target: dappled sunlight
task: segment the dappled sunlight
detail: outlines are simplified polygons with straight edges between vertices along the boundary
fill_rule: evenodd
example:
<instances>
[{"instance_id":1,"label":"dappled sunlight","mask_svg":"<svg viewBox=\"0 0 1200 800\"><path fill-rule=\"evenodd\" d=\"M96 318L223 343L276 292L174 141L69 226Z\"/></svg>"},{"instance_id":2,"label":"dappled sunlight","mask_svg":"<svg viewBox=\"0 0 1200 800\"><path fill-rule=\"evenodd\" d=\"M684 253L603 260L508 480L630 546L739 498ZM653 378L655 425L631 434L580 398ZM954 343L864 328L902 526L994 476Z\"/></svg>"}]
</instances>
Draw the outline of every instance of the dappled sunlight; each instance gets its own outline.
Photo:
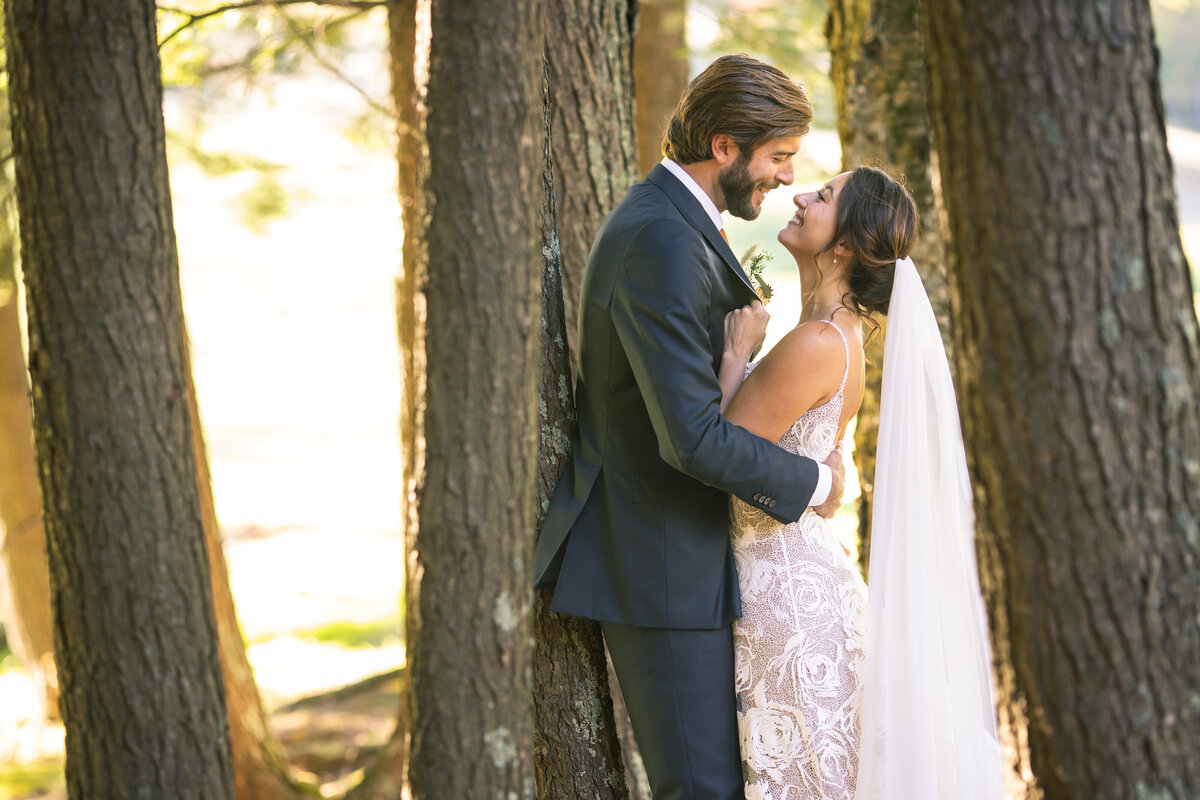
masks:
<instances>
[{"instance_id":1,"label":"dappled sunlight","mask_svg":"<svg viewBox=\"0 0 1200 800\"><path fill-rule=\"evenodd\" d=\"M382 674L395 669L404 662L404 647L398 642L370 648L348 648L335 644L325 644L306 640L296 636L283 636L249 646L248 656L257 676L269 676L270 682L266 683L259 677L264 704L271 709L332 689L352 684L368 676ZM386 719L393 724L395 719Z\"/></svg>"},{"instance_id":2,"label":"dappled sunlight","mask_svg":"<svg viewBox=\"0 0 1200 800\"><path fill-rule=\"evenodd\" d=\"M0 723L0 763L25 764L62 755L64 743L64 731L60 724L43 722L34 684L12 663L12 669L0 670ZM5 796L0 785L0 798Z\"/></svg>"},{"instance_id":3,"label":"dappled sunlight","mask_svg":"<svg viewBox=\"0 0 1200 800\"><path fill-rule=\"evenodd\" d=\"M400 459L397 421L399 372L392 284L397 271L400 239L394 155L388 149L364 150L348 140L340 126L361 111L361 100L336 81L320 73L250 93L233 109L211 113L199 141L207 151L240 153L284 166L276 177L289 193L288 215L269 221L261 237L240 223L239 193L245 189L246 177L211 178L187 159L173 159L171 175L184 295L200 410L209 451L216 508L225 536L232 589L257 679L268 705L288 701L396 667L403 658L400 644L365 651L299 640L289 634L337 621L361 622L398 617L403 565L399 523ZM168 94L167 125L183 123ZM373 51L378 73L386 74L382 46Z\"/></svg>"}]
</instances>

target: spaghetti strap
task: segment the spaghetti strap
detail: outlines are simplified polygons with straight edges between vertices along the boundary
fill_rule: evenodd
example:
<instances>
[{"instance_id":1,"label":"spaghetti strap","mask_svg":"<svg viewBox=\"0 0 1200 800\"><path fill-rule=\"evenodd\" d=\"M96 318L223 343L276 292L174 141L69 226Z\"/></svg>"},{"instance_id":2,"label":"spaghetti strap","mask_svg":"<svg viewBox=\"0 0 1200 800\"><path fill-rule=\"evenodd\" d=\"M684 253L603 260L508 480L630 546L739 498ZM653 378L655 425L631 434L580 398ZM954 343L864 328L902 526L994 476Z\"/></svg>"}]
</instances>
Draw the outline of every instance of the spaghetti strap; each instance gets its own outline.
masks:
<instances>
[{"instance_id":1,"label":"spaghetti strap","mask_svg":"<svg viewBox=\"0 0 1200 800\"><path fill-rule=\"evenodd\" d=\"M838 395L843 392L847 382L850 363L850 352L846 335L838 325L831 320L820 319L819 322L823 322L830 325L836 329L842 339L845 353L845 363L843 375L838 391Z\"/></svg>"}]
</instances>

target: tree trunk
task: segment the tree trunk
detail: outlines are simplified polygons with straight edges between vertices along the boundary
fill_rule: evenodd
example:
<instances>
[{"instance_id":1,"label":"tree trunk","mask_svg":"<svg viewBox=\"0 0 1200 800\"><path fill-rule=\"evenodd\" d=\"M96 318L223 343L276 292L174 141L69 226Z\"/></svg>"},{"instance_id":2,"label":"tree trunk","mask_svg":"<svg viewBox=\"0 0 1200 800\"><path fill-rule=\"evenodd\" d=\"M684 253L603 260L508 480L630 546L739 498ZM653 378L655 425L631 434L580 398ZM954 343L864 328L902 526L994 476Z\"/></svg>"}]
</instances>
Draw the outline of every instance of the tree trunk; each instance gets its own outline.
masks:
<instances>
[{"instance_id":1,"label":"tree trunk","mask_svg":"<svg viewBox=\"0 0 1200 800\"><path fill-rule=\"evenodd\" d=\"M539 448L537 526L539 532L556 484L570 456L570 435L575 419L563 297L560 231L574 226L560 225L555 206L569 204L556 198L555 173L560 174L560 193L578 199L573 205L586 207L579 196L587 189L562 178L563 168L555 169L555 119L564 133L571 123L596 119L595 108L581 99L601 97L606 90L618 95L620 82L596 80L597 71L575 62L580 53L608 49L618 51L604 65L621 74L620 37L626 17L619 8L607 7L610 14L590 16L564 3L553 3L547 19L546 57L545 144L543 154L543 268L541 286L541 336L542 352L539 409ZM538 797L547 800L571 800L575 798L627 798L609 688L603 641L596 622L550 613L548 594L536 593L534 611L535 772ZM584 39L592 45L581 48L574 37L583 32L573 23L587 18L601 35ZM600 106L621 102L607 96ZM584 215L579 228L594 221ZM566 162L577 167L583 156ZM629 75L627 48L624 75ZM587 138L586 129L575 138ZM622 94L627 106L629 93Z\"/></svg>"},{"instance_id":2,"label":"tree trunk","mask_svg":"<svg viewBox=\"0 0 1200 800\"><path fill-rule=\"evenodd\" d=\"M1200 350L1188 268L1181 249L1156 68L1154 40L1147 0L1065 5L1047 0L1017 0L1007 3L925 1L933 123L950 234L956 353L964 431L976 488L981 577L990 615L1002 726L1017 780L1027 781L1029 796L1051 798L1192 798L1200 796L1200 616Z\"/></svg>"},{"instance_id":3,"label":"tree trunk","mask_svg":"<svg viewBox=\"0 0 1200 800\"><path fill-rule=\"evenodd\" d=\"M548 97L547 106L546 194L543 205L544 249L542 292L543 347L540 434L538 528L569 453L569 435L575 419L571 385L577 322L577 300L589 250L602 221L636 179L633 98L633 29L636 13L631 3L560 0L548 6L546 48ZM535 762L539 798L627 797L602 638L594 622L549 613L548 597L539 593L535 601L535 691L536 717Z\"/></svg>"},{"instance_id":4,"label":"tree trunk","mask_svg":"<svg viewBox=\"0 0 1200 800\"><path fill-rule=\"evenodd\" d=\"M424 288L428 277L428 263L423 247L426 221L422 194L419 189L422 174L428 170L428 148L425 141L425 100L428 78L430 0L401 0L389 7L389 42L392 96L397 115L398 137L399 196L403 237L401 268L396 287L398 332L401 355L402 384L400 424L404 487L402 494L402 523L413 545L418 527L416 496L424 466L424 438L423 423L425 387L424 335L426 323Z\"/></svg>"},{"instance_id":5,"label":"tree trunk","mask_svg":"<svg viewBox=\"0 0 1200 800\"><path fill-rule=\"evenodd\" d=\"M14 236L7 210L0 208L0 617L11 649L35 686L43 718L58 719L58 687L54 659L49 576L33 434L31 409L19 311L19 294L16 282Z\"/></svg>"},{"instance_id":6,"label":"tree trunk","mask_svg":"<svg viewBox=\"0 0 1200 800\"><path fill-rule=\"evenodd\" d=\"M663 158L662 141L672 113L688 82L688 65L685 21L686 17L686 0L642 0L638 4L638 21L634 52L635 77L637 172L643 177Z\"/></svg>"},{"instance_id":7,"label":"tree trunk","mask_svg":"<svg viewBox=\"0 0 1200 800\"><path fill-rule=\"evenodd\" d=\"M947 346L951 336L944 250L935 207L926 85L924 43L920 20L920 0L832 0L829 29L831 73L837 107L843 171L883 161L895 174L902 176L922 212L920 238L912 256L922 276ZM868 571L878 419L884 348L884 327L868 346L867 356L874 364L868 369L862 405L857 416L854 449L861 490L859 505L860 561L864 576ZM886 318L879 316L878 321L885 327Z\"/></svg>"},{"instance_id":8,"label":"tree trunk","mask_svg":"<svg viewBox=\"0 0 1200 800\"><path fill-rule=\"evenodd\" d=\"M8 0L6 7L16 167L30 334L30 364L37 450L44 508L66 747L66 779L71 798L126 797L230 798L232 794L231 758L189 419L182 311L167 172L154 3L143 0L59 3L52 14L37 0Z\"/></svg>"},{"instance_id":9,"label":"tree trunk","mask_svg":"<svg viewBox=\"0 0 1200 800\"><path fill-rule=\"evenodd\" d=\"M578 301L584 267L596 234L604 220L637 179L634 128L632 56L636 4L627 0L556 0L548 4L546 45L552 113L553 162L566 328L571 365L576 353Z\"/></svg>"},{"instance_id":10,"label":"tree trunk","mask_svg":"<svg viewBox=\"0 0 1200 800\"><path fill-rule=\"evenodd\" d=\"M427 128L429 173L420 186L428 207L426 455L425 481L418 493L419 523L413 580L417 603L408 609L408 659L413 707L410 782L414 798L533 798L530 562L537 460L541 223L535 198L541 197L543 8L540 0L464 0L432 4Z\"/></svg>"}]
</instances>

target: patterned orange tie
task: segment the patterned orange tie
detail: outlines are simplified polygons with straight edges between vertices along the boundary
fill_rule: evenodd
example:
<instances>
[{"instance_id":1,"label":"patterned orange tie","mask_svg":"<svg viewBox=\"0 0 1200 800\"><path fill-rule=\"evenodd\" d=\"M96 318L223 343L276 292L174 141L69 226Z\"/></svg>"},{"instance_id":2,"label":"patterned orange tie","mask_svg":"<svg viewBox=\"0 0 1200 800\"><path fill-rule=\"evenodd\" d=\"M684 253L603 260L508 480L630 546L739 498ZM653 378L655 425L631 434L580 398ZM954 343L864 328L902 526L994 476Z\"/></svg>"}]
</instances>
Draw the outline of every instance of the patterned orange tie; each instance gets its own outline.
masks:
<instances>
[{"instance_id":1,"label":"patterned orange tie","mask_svg":"<svg viewBox=\"0 0 1200 800\"><path fill-rule=\"evenodd\" d=\"M728 245L729 241L726 233L724 229L720 228L720 233L725 240Z\"/></svg>"}]
</instances>

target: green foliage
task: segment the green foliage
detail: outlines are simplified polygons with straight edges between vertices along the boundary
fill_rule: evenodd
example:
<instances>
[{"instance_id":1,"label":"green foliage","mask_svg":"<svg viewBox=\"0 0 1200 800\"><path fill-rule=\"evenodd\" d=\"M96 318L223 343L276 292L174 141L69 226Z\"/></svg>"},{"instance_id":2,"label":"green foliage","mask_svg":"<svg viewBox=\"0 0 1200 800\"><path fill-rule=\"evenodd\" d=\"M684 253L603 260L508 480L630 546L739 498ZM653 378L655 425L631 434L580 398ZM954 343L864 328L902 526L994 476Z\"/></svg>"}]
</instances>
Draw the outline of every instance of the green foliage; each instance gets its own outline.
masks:
<instances>
[{"instance_id":1,"label":"green foliage","mask_svg":"<svg viewBox=\"0 0 1200 800\"><path fill-rule=\"evenodd\" d=\"M371 151L379 151L393 147L394 128L389 117L387 125L381 124L382 117L372 110L368 110L354 118L341 128L342 135L349 141L361 149Z\"/></svg>"},{"instance_id":2,"label":"green foliage","mask_svg":"<svg viewBox=\"0 0 1200 800\"><path fill-rule=\"evenodd\" d=\"M260 173L255 184L239 196L237 201L240 213L240 221L251 231L259 235L265 235L270 221L288 216L290 209L290 202L294 192L287 191L272 173Z\"/></svg>"},{"instance_id":3,"label":"green foliage","mask_svg":"<svg viewBox=\"0 0 1200 800\"><path fill-rule=\"evenodd\" d=\"M173 154L185 156L203 171L208 177L223 177L244 171L253 171L266 174L274 174L286 169L283 165L248 155L229 151L217 152L207 151L201 147L196 135L167 131L167 143Z\"/></svg>"},{"instance_id":4,"label":"green foliage","mask_svg":"<svg viewBox=\"0 0 1200 800\"><path fill-rule=\"evenodd\" d=\"M209 151L200 143L209 116L237 112L251 90L270 94L281 81L309 79L315 70L332 74L364 99L364 111L346 124L347 137L363 148L389 148L392 118L383 106L384 98L375 99L349 78L342 66L355 56L355 30L384 29L383 10L324 6L320 3L289 5L265 2L260 6L210 13L220 5L194 0L181 0L179 7L158 8L164 86L174 114L169 115L168 143L173 159L187 159L210 177L219 178L248 173L254 182L235 199L240 220L249 230L264 236L270 222L288 215L299 192L284 182L285 167L265 159L233 151Z\"/></svg>"},{"instance_id":5,"label":"green foliage","mask_svg":"<svg viewBox=\"0 0 1200 800\"><path fill-rule=\"evenodd\" d=\"M726 53L745 53L778 67L804 87L814 108L816 126L833 128L836 124L833 88L829 77L830 59L826 32L828 21L828 5L826 0L771 0L745 10L727 5L716 0L695 0L693 6L705 9L716 21L720 32L706 55L713 57Z\"/></svg>"},{"instance_id":6,"label":"green foliage","mask_svg":"<svg viewBox=\"0 0 1200 800\"><path fill-rule=\"evenodd\" d=\"M7 800L11 798L40 797L52 792L61 792L65 790L64 762L62 756L31 762L15 764L7 764L0 768L0 800Z\"/></svg>"},{"instance_id":7,"label":"green foliage","mask_svg":"<svg viewBox=\"0 0 1200 800\"><path fill-rule=\"evenodd\" d=\"M237 197L239 217L243 225L258 235L266 235L270 221L286 217L291 211L291 201L299 192L286 189L280 179L286 168L282 165L250 155L228 151L210 151L203 148L196 132L182 133L169 130L166 136L171 159L185 158L197 166L210 178L221 178L247 173L255 175L254 183Z\"/></svg>"}]
</instances>

